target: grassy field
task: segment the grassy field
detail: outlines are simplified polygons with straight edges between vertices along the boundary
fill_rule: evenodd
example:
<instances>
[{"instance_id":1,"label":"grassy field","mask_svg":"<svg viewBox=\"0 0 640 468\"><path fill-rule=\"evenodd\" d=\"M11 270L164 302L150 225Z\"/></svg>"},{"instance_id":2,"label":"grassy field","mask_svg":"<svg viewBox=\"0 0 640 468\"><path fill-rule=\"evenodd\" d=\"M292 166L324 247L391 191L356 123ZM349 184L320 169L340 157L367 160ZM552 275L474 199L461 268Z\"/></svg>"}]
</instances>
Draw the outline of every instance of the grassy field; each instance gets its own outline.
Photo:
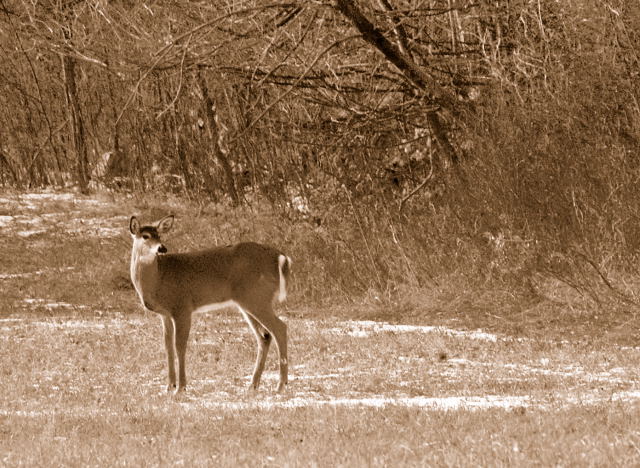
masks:
<instances>
[{"instance_id":1,"label":"grassy field","mask_svg":"<svg viewBox=\"0 0 640 468\"><path fill-rule=\"evenodd\" d=\"M166 204L156 209L134 199L81 198L66 194L0 195L0 337L1 343L0 466L83 466L246 465L261 466L640 466L640 348L628 344L637 331L630 329L622 339L602 338L595 327L579 334L545 333L544 326L508 334L509 327L469 329L442 318L436 324L424 319L377 321L352 319L374 314L350 314L348 308L312 308L295 299L280 312L290 329L290 384L285 394L275 394L276 378L275 352L271 351L260 391L247 392L254 358L254 339L239 314L231 310L196 317L188 351L189 390L178 397L164 392L166 370L159 318L142 310L128 281L129 238L126 229L129 214L172 208ZM175 245L189 244L197 235L185 231Z\"/></svg>"}]
</instances>

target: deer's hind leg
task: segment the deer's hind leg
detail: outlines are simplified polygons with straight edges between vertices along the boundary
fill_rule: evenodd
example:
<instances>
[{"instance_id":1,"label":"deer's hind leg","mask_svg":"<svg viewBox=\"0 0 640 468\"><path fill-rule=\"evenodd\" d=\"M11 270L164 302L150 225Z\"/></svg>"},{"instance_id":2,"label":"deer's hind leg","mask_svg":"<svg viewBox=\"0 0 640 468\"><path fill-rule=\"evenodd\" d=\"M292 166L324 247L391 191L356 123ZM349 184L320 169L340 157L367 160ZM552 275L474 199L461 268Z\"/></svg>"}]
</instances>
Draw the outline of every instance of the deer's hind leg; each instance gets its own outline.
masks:
<instances>
[{"instance_id":1,"label":"deer's hind leg","mask_svg":"<svg viewBox=\"0 0 640 468\"><path fill-rule=\"evenodd\" d=\"M256 327L258 331L264 330L275 340L279 356L280 379L277 391L281 392L288 381L287 334L287 325L275 315L272 303L279 286L276 278L261 274L250 286L246 284L232 292L234 300L245 313L262 327ZM256 384L262 372L266 355L266 351L261 352L259 347L257 363L258 378ZM267 335L262 334L265 340Z\"/></svg>"},{"instance_id":2,"label":"deer's hind leg","mask_svg":"<svg viewBox=\"0 0 640 468\"><path fill-rule=\"evenodd\" d=\"M279 383L277 389L278 392L282 392L288 382L288 362L287 339L287 326L282 320L277 317L273 311L271 304L269 303L267 307L261 309L260 314L258 318L263 327L273 334L278 351L279 359Z\"/></svg>"},{"instance_id":3,"label":"deer's hind leg","mask_svg":"<svg viewBox=\"0 0 640 468\"><path fill-rule=\"evenodd\" d=\"M241 304L244 311L265 330L268 334L274 338L278 349L280 378L277 390L279 392L283 391L285 386L288 382L287 332L287 327L285 323L276 316L270 302L264 302L260 304L250 302ZM260 363L259 374L261 374L266 356L266 351L262 356L259 350L258 361Z\"/></svg>"},{"instance_id":4,"label":"deer's hind leg","mask_svg":"<svg viewBox=\"0 0 640 468\"><path fill-rule=\"evenodd\" d=\"M249 314L240 307L239 308L242 314L252 330L255 336L257 344L257 355L250 388L256 391L259 386L269 348L272 338L270 333L257 321Z\"/></svg>"}]
</instances>

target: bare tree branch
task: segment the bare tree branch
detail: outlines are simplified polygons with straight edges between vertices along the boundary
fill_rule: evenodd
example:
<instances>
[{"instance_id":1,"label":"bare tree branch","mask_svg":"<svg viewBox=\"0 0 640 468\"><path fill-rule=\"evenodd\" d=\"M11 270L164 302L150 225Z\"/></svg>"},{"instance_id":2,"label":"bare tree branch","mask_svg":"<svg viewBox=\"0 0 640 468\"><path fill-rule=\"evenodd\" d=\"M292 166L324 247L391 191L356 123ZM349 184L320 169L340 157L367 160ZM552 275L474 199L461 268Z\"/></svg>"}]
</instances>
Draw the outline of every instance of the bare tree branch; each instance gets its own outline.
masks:
<instances>
[{"instance_id":1,"label":"bare tree branch","mask_svg":"<svg viewBox=\"0 0 640 468\"><path fill-rule=\"evenodd\" d=\"M406 79L428 96L437 104L452 111L456 106L456 101L454 96L444 88L434 79L420 69L409 57L402 53L400 49L394 45L365 17L352 0L336 0L336 7L344 15L351 20L361 34L363 39L371 44L402 72Z\"/></svg>"}]
</instances>

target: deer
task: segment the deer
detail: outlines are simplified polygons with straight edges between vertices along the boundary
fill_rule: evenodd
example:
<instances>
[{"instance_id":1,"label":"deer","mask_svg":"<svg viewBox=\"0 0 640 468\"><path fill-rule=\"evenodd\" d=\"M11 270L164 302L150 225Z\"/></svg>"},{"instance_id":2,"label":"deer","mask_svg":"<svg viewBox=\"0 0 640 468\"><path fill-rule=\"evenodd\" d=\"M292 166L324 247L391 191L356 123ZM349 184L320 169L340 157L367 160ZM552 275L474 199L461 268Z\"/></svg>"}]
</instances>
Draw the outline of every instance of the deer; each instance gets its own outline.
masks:
<instances>
[{"instance_id":1,"label":"deer","mask_svg":"<svg viewBox=\"0 0 640 468\"><path fill-rule=\"evenodd\" d=\"M279 360L279 380L277 392L282 392L288 382L287 324L275 315L273 306L276 301L283 302L287 296L287 288L292 262L290 258L275 248L254 242L246 242L183 253L169 253L160 239L173 228L175 215L169 215L152 224L142 225L136 216L130 217L129 228L132 238L130 269L131 281L144 308L161 316L168 371L167 392L174 390L176 394L185 390L187 384L185 361L188 340L194 313L211 311L235 305L244 317L256 338L257 355L249 389L258 389L271 341L275 339ZM176 388L176 354L178 366L178 379Z\"/></svg>"}]
</instances>

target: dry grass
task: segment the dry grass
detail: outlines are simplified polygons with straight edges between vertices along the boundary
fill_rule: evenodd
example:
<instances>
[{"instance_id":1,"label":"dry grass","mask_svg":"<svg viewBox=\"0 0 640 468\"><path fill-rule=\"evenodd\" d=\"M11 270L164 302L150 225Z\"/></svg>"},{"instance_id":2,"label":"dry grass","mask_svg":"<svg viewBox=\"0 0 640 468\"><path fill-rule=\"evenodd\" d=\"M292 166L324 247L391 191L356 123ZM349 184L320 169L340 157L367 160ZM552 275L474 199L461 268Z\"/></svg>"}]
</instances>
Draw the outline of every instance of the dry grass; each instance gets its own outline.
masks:
<instances>
[{"instance_id":1,"label":"dry grass","mask_svg":"<svg viewBox=\"0 0 640 468\"><path fill-rule=\"evenodd\" d=\"M46 199L33 207L14 199L1 202L5 221L0 237L2 296L0 300L0 367L3 391L0 395L0 465L127 466L131 465L394 466L401 465L432 466L628 466L640 464L640 407L639 348L618 346L618 339L564 335L544 321L529 330L510 333L497 309L484 333L464 332L464 325L478 323L455 316L402 313L413 323L448 324L446 329L356 321L352 318L390 318L381 308L303 308L294 302L281 312L290 329L291 383L285 395L273 394L277 374L272 350L260 392L247 393L254 356L254 340L239 315L231 311L196 317L188 355L189 392L177 397L164 393L165 366L159 319L142 311L126 279L129 243L126 232L127 213L140 211L135 201L108 201L98 205L88 200ZM198 244L194 231L184 230L175 244ZM16 233L29 230L43 231L22 236ZM597 336L597 322L589 333Z\"/></svg>"},{"instance_id":2,"label":"dry grass","mask_svg":"<svg viewBox=\"0 0 640 468\"><path fill-rule=\"evenodd\" d=\"M374 330L370 324L288 318L291 334L292 373L290 386L284 395L273 394L277 372L272 361L259 393L247 393L254 348L252 337L236 313L199 316L192 335L189 356L190 389L180 397L164 394L164 361L158 320L154 316L137 314L81 319L70 317L5 319L0 326L3 348L13 350L0 358L4 390L0 403L3 462L8 465L89 465L188 464L330 466L343 465L529 465L629 465L638 463L640 378L636 375L640 350L607 348L591 350L569 343L545 343L498 338L494 341L440 331Z\"/></svg>"}]
</instances>

